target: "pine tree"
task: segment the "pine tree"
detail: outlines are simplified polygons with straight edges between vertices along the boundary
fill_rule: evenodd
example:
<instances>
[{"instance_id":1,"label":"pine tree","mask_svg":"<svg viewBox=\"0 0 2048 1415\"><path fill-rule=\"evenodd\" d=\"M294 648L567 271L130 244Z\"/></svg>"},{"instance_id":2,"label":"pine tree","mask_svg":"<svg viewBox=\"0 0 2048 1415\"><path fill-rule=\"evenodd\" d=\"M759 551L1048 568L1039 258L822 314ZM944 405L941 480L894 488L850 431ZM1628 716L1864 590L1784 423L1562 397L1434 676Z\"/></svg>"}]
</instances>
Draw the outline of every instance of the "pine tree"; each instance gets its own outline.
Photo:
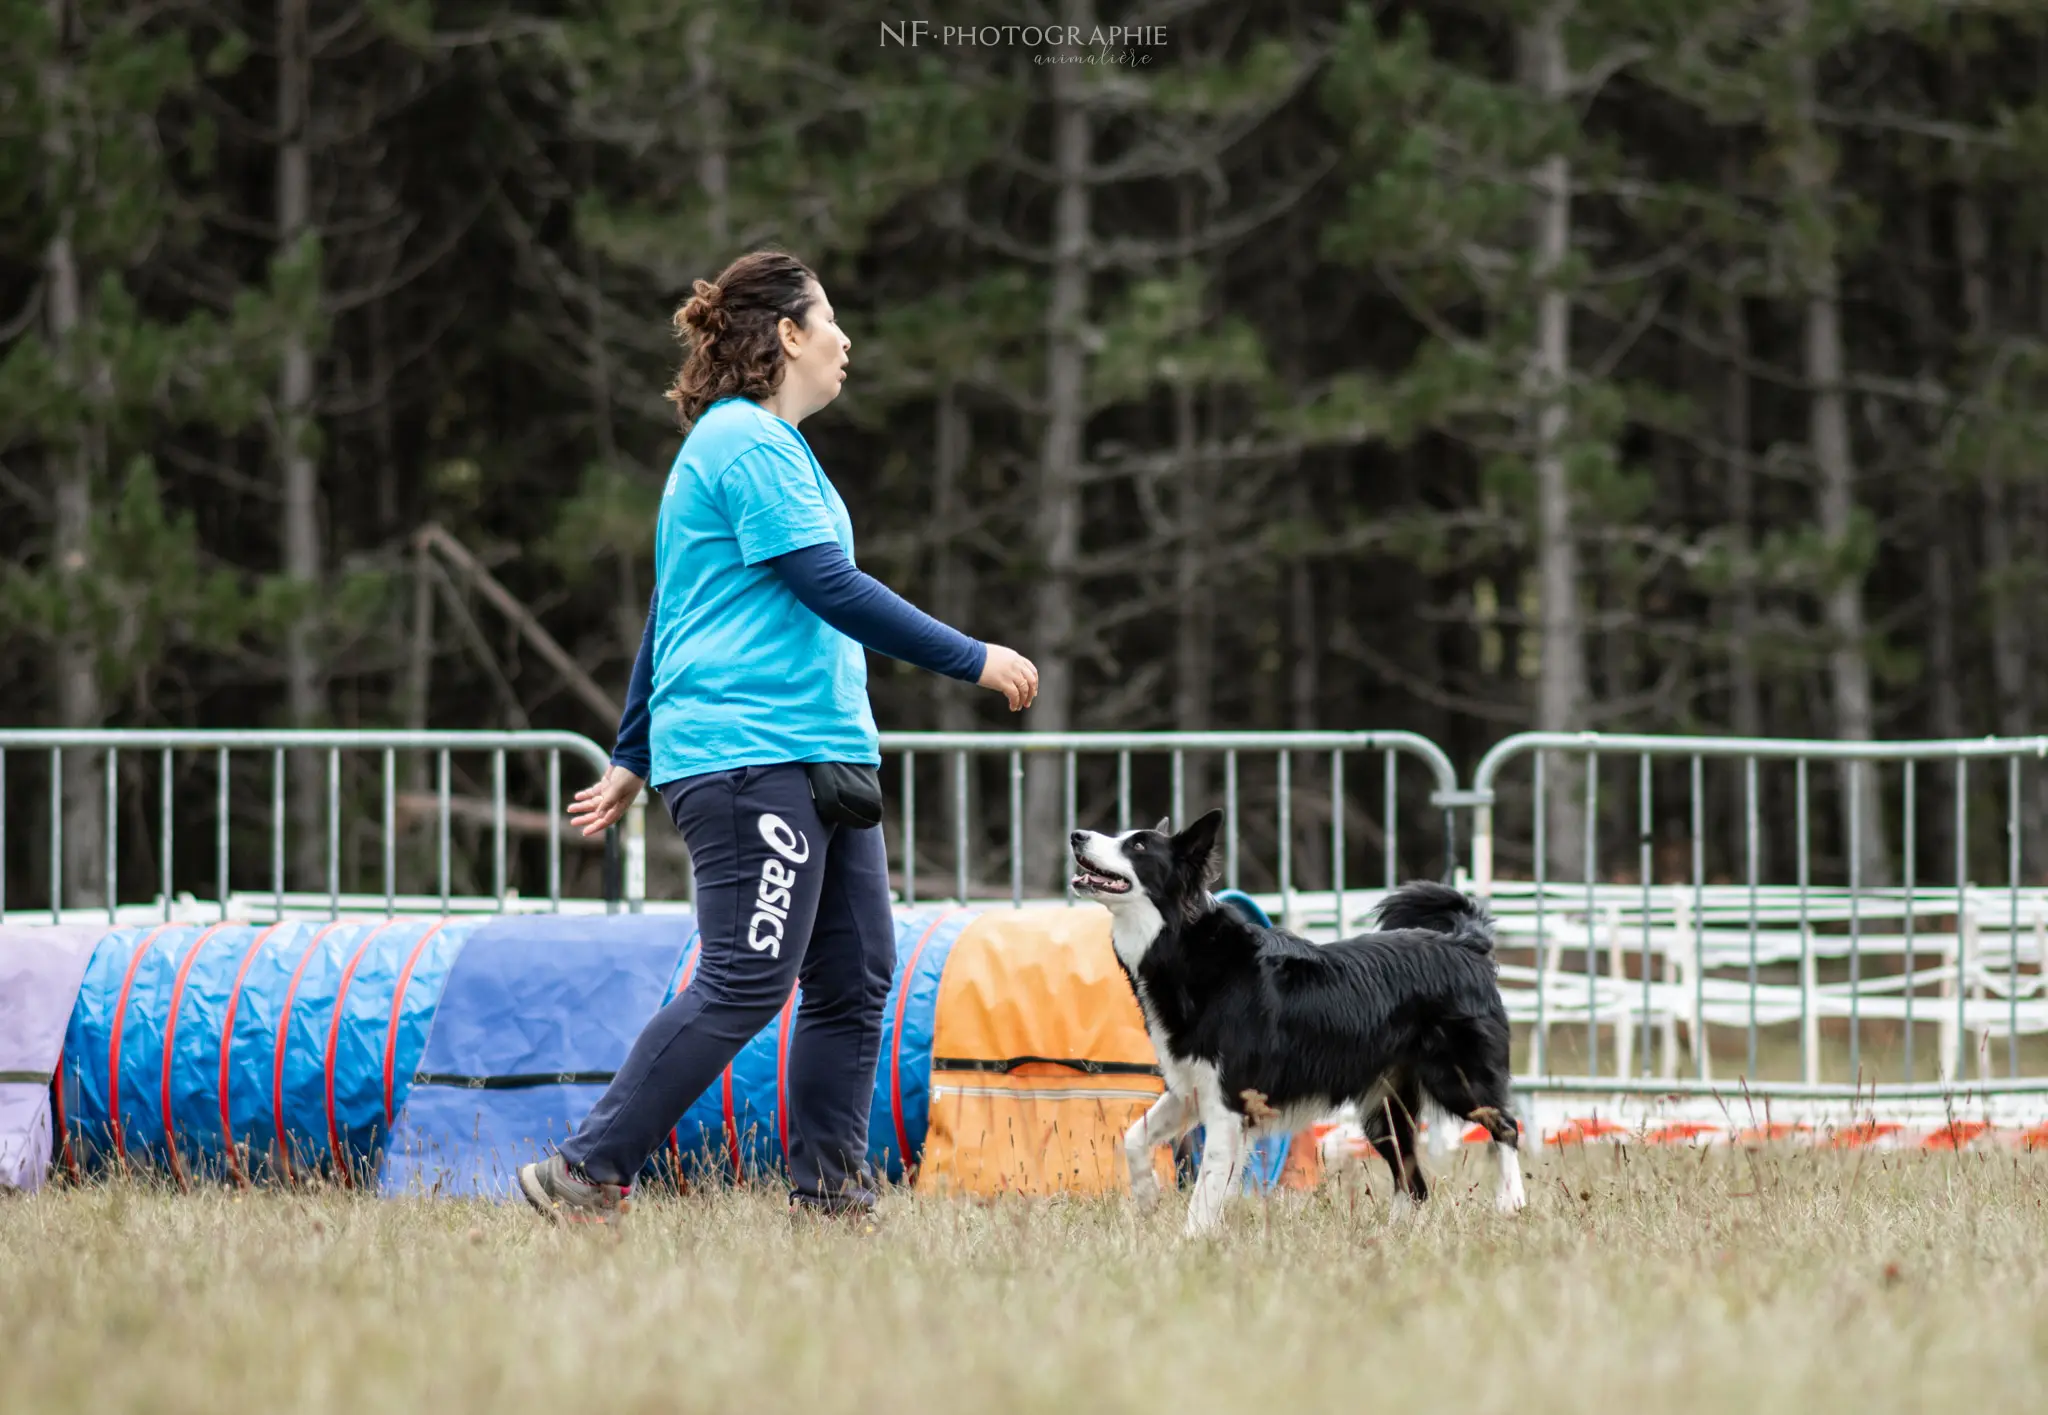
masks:
<instances>
[{"instance_id":1,"label":"pine tree","mask_svg":"<svg viewBox=\"0 0 2048 1415\"><path fill-rule=\"evenodd\" d=\"M1351 8L1325 86L1332 110L1349 129L1353 184L1346 213L1326 231L1325 250L1382 281L1423 334L1407 368L1340 387L1355 416L1401 446L1430 431L1459 441L1477 464L1487 527L1460 522L1428 537L1429 554L1475 564L1499 547L1530 547L1525 594L1496 593L1495 605L1526 602L1537 645L1532 718L1539 731L1578 731L1602 725L1628 710L1623 683L1610 683L1603 703L1589 681L1595 604L1587 554L1600 545L1615 599L1630 601L1639 575L1624 541L1600 534L1638 513L1650 489L1642 469L1623 464L1617 442L1627 421L1668 419L1672 412L1613 374L1643 330L1636 313L1657 296L1644 280L1592 255L1646 239L1639 209L1655 204L1622 140L1594 131L1582 115L1620 71L1643 58L1662 12L1657 6L1545 3L1499 9L1481 37L1410 14L1391 34L1367 8ZM1552 869L1583 869L1583 795L1569 763L1557 763L1545 806ZM1590 231L1580 210L1589 197L1602 199L1603 227Z\"/></svg>"},{"instance_id":2,"label":"pine tree","mask_svg":"<svg viewBox=\"0 0 2048 1415\"><path fill-rule=\"evenodd\" d=\"M1013 571L1027 605L1014 638L1040 665L1042 689L1024 730L1051 734L1083 727L1083 673L1098 664L1114 668L1087 715L1105 723L1127 723L1160 693L1159 669L1117 665L1111 632L1172 601L1174 577L1198 561L1201 529L1229 535L1204 491L1225 466L1249 467L1273 456L1265 430L1266 360L1245 325L1218 318L1207 293L1209 263L1248 242L1297 203L1323 171L1312 162L1265 166L1249 155L1245 139L1305 86L1314 66L1311 46L1286 31L1250 45L1211 42L1206 25L1227 36L1242 8L1219 4L1183 12L1155 65L1104 65L1088 43L988 56L955 74L986 89L998 141L941 216L970 249L1028 272L1038 304L1037 370L1007 396L1036 442ZM1031 887L1049 887L1060 872L1064 785L1059 757L1034 754L1027 764L1023 829ZM1148 531L1112 546L1091 543L1089 509L1135 506ZM1192 702L1205 621L1199 594L1182 607L1182 700ZM1138 17L1105 14L1089 0L1066 0L1048 17L1067 38ZM1233 391L1250 407L1204 431L1197 423L1196 395ZM1202 209L1190 192L1222 187L1226 171L1237 177L1227 200ZM1116 585L1117 609L1084 609L1098 588Z\"/></svg>"},{"instance_id":3,"label":"pine tree","mask_svg":"<svg viewBox=\"0 0 2048 1415\"><path fill-rule=\"evenodd\" d=\"M226 647L263 618L270 600L200 547L190 514L165 506L151 453L166 428L201 424L231 435L254 420L270 306L251 294L224 320L202 313L164 319L145 308L141 293L164 252L196 238L177 201L175 168L207 162L209 133L167 123L167 110L192 94L202 77L185 38L156 11L111 0L49 0L14 6L0 84L33 124L9 132L10 150L0 169L24 200L18 235L35 246L39 275L22 333L0 360L0 450L38 471L16 498L33 525L23 557L0 572L0 626L46 645L59 724L98 727L119 707L146 696L171 647ZM70 903L96 902L104 889L102 793L75 752L66 765L64 871Z\"/></svg>"},{"instance_id":4,"label":"pine tree","mask_svg":"<svg viewBox=\"0 0 2048 1415\"><path fill-rule=\"evenodd\" d=\"M1917 300L1922 348L1903 351L1903 367L1884 368L1889 350L1852 330L1844 289L1882 255L1885 213L1869 183L1847 175L1851 157L1896 180L1922 136L1944 131L1971 152L1983 146L1989 130L1902 116L1923 99L1898 77L1874 87L1835 76L1886 57L1907 74L1930 58L1922 44L1950 29L1952 8L1936 0L1904 0L1876 7L1766 0L1711 6L1678 26L1648 73L1658 90L1687 101L1740 155L1729 164L1715 218L1726 334L1699 340L1732 366L1757 367L1804 392L1804 434L1798 454L1811 475L1810 517L1785 518L1753 547L1735 544L1735 584L1751 584L1759 574L1796 589L1817 611L1791 646L1795 657L1819 662L1827 685L1824 730L1847 741L1880 736L1882 688L1909 675L1912 661L1872 611L1870 585L1886 535L1883 520L1888 503L1916 522L1925 544L1933 727L1946 736L1965 731L1956 687L1963 665L1951 631L1964 568L1957 562L1952 497L1909 466L1920 458L1898 452L1922 440L1950 443L1940 462L2002 419L1981 416L1996 400L1929 389L1922 369L1951 359L1933 305ZM1861 850L1854 866L1863 885L1884 884L1894 876L1889 806L1873 766L1844 763L1838 774L1845 851L1852 811ZM1987 290L1980 281L1983 235L1974 196L1966 191L1954 210L1953 240L1964 271L1959 292L1974 350L1988 333ZM1743 300L1779 312L1798 333L1793 349L1777 356L1748 347L1739 313ZM1925 196L1909 199L1921 232L1901 245L1930 245ZM1860 398L1863 422L1897 429L1898 437L1858 438L1853 414ZM1886 481L1903 475L1913 482L1899 502L1887 497ZM1952 493L1972 479L1984 487L1981 463L1975 476L1943 481ZM1967 98L1951 92L1939 107L1967 107ZM2004 552L1994 531L1987 547L1995 560Z\"/></svg>"}]
</instances>

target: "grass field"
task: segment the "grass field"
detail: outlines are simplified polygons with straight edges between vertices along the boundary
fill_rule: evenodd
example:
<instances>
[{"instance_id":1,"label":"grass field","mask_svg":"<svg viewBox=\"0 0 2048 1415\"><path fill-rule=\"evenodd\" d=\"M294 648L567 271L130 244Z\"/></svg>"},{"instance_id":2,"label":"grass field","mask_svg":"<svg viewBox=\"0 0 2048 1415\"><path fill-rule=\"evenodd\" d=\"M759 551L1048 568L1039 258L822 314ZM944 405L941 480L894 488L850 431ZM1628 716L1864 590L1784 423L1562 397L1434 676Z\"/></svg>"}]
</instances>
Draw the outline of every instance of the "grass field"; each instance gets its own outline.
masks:
<instances>
[{"instance_id":1,"label":"grass field","mask_svg":"<svg viewBox=\"0 0 2048 1415\"><path fill-rule=\"evenodd\" d=\"M643 1199L622 1236L550 1230L520 1207L365 1198L338 1192L177 1193L128 1182L0 1200L0 1408L9 1411L531 1411L559 1415L660 1411L1091 1411L1578 1410L1852 1411L2038 1408L2048 1383L2048 1156L1673 1152L1596 1147L1535 1158L1527 1213L1507 1220L1490 1211L1491 1164L1477 1151L1440 1176L1439 1199L1418 1223L1387 1226L1384 1171L1372 1172L1377 1198L1352 1187L1239 1203L1220 1241L1180 1244L1177 1199L1141 1221L1118 1201L973 1203L893 1196L878 1237L791 1226L776 1195L754 1191Z\"/></svg>"}]
</instances>

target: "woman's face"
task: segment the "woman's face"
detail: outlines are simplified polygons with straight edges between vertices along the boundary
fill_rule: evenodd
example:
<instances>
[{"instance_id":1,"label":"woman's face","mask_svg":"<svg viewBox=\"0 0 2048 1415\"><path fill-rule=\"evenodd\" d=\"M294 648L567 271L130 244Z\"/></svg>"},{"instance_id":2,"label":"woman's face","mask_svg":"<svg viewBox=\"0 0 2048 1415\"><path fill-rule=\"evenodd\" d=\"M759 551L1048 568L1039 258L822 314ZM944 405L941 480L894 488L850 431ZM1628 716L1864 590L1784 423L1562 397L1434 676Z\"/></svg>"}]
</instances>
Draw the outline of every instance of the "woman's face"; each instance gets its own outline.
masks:
<instances>
[{"instance_id":1,"label":"woman's face","mask_svg":"<svg viewBox=\"0 0 2048 1415\"><path fill-rule=\"evenodd\" d=\"M813 297L802 326L784 317L779 326L785 358L784 391L793 394L808 412L824 407L836 398L845 381L851 343L837 325L835 313L822 287L813 281L810 288Z\"/></svg>"}]
</instances>

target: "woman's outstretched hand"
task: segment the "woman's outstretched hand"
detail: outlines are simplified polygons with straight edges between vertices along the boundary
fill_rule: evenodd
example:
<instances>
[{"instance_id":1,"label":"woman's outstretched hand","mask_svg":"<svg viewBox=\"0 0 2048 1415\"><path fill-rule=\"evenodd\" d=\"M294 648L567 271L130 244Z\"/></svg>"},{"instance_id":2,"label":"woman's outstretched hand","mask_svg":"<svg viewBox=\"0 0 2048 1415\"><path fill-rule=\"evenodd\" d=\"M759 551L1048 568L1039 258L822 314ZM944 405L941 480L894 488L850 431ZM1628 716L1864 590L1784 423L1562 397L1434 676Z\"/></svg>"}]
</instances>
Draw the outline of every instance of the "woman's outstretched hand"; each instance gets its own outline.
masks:
<instances>
[{"instance_id":1,"label":"woman's outstretched hand","mask_svg":"<svg viewBox=\"0 0 2048 1415\"><path fill-rule=\"evenodd\" d=\"M1035 699L1039 684L1038 670L1031 661L1007 647L991 643L987 645L985 664L978 682L980 686L1004 694L1013 713L1029 707Z\"/></svg>"},{"instance_id":2,"label":"woman's outstretched hand","mask_svg":"<svg viewBox=\"0 0 2048 1415\"><path fill-rule=\"evenodd\" d=\"M644 787L644 779L614 763L597 782L576 793L568 812L572 825L580 826L583 836L597 835L620 820Z\"/></svg>"}]
</instances>

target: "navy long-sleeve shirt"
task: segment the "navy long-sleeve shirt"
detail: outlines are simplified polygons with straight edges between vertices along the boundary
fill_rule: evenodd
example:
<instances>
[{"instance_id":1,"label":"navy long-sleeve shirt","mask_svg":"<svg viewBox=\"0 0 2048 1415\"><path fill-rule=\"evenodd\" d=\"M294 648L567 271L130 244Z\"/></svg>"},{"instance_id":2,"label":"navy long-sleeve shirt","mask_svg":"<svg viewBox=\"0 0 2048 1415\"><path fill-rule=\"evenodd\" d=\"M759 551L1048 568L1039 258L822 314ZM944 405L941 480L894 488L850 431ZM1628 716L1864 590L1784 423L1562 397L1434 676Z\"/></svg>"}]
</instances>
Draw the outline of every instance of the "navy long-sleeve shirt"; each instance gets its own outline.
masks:
<instances>
[{"instance_id":1,"label":"navy long-sleeve shirt","mask_svg":"<svg viewBox=\"0 0 2048 1415\"><path fill-rule=\"evenodd\" d=\"M800 602L831 626L870 649L936 673L969 682L979 681L986 659L987 647L925 613L855 566L837 544L823 542L767 561ZM649 701L653 671L655 599L651 599L643 637L628 683L627 697L611 761L645 779L651 762Z\"/></svg>"}]
</instances>

